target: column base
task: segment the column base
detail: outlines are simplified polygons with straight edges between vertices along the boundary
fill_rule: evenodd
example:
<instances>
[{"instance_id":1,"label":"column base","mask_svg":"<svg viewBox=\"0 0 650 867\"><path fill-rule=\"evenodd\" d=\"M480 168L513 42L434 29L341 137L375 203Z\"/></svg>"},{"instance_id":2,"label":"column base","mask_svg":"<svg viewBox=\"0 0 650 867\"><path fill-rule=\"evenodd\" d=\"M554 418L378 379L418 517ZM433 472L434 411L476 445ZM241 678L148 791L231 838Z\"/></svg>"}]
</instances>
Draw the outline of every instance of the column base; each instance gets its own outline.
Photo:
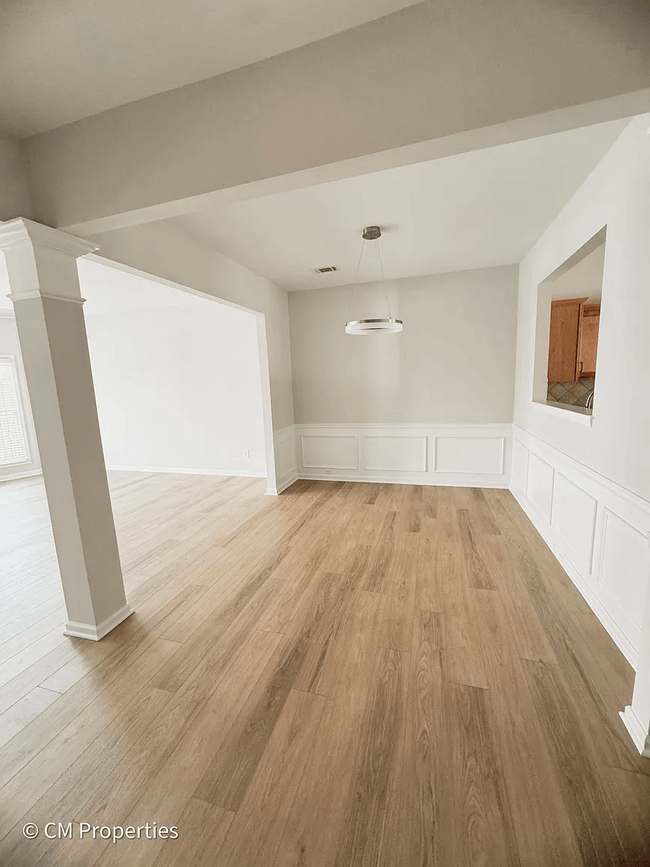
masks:
<instances>
[{"instance_id":1,"label":"column base","mask_svg":"<svg viewBox=\"0 0 650 867\"><path fill-rule=\"evenodd\" d=\"M627 706L624 711L620 712L620 716L637 749L641 755L650 758L650 737L631 706Z\"/></svg>"},{"instance_id":2,"label":"column base","mask_svg":"<svg viewBox=\"0 0 650 867\"><path fill-rule=\"evenodd\" d=\"M122 608L106 619L102 623L95 625L68 621L64 631L64 635L96 641L98 641L111 631L133 613L131 606L127 604Z\"/></svg>"}]
</instances>

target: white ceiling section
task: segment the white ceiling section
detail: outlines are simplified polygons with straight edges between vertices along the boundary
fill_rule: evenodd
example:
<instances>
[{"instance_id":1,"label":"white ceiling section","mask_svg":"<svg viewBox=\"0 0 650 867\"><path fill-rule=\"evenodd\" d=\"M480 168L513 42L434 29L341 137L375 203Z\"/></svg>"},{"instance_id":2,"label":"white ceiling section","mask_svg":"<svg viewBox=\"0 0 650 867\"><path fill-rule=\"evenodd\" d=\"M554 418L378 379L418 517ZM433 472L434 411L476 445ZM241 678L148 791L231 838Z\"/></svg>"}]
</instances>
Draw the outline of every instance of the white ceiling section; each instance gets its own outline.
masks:
<instances>
[{"instance_id":1,"label":"white ceiling section","mask_svg":"<svg viewBox=\"0 0 650 867\"><path fill-rule=\"evenodd\" d=\"M139 310L164 308L199 304L205 306L217 303L166 285L82 257L78 262L79 275L82 295L86 300L84 311L86 315L104 315ZM4 254L0 253L0 310L13 311L12 301L6 297L10 290Z\"/></svg>"},{"instance_id":2,"label":"white ceiling section","mask_svg":"<svg viewBox=\"0 0 650 867\"><path fill-rule=\"evenodd\" d=\"M380 243L386 279L391 279L518 263L538 239L619 136L629 121L616 121L511 144L218 207L171 220L188 233L217 247L221 252L268 279L292 289L310 289L353 282L361 243L361 227L370 224L380 224L384 233ZM367 246L359 282L376 280L379 271ZM334 264L340 271L318 276L313 269Z\"/></svg>"},{"instance_id":3,"label":"white ceiling section","mask_svg":"<svg viewBox=\"0 0 650 867\"><path fill-rule=\"evenodd\" d=\"M586 296L589 303L597 303L601 302L606 243L603 243L555 280L552 284L552 299L571 298Z\"/></svg>"},{"instance_id":4,"label":"white ceiling section","mask_svg":"<svg viewBox=\"0 0 650 867\"><path fill-rule=\"evenodd\" d=\"M0 129L22 137L50 129L148 96L209 78L333 35L416 4L421 0L231 0L185 0L181 3L152 0L0 0Z\"/></svg>"}]
</instances>

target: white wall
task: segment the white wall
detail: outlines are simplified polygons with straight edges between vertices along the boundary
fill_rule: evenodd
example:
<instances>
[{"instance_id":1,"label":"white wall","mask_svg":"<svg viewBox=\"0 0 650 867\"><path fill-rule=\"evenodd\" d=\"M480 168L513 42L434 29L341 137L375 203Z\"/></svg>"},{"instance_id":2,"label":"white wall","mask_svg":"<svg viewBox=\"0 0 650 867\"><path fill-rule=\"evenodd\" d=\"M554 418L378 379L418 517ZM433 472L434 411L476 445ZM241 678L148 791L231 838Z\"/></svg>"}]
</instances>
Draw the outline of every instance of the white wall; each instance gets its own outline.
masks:
<instances>
[{"instance_id":1,"label":"white wall","mask_svg":"<svg viewBox=\"0 0 650 867\"><path fill-rule=\"evenodd\" d=\"M649 115L634 120L520 265L516 392L512 489L628 658L635 665L640 641L641 617L650 574L650 460L647 447L650 421L650 341L647 336L650 317L650 160ZM607 225L595 394L592 419L536 404L531 400L536 381L537 285ZM537 376L544 374L543 365L537 364Z\"/></svg>"},{"instance_id":2,"label":"white wall","mask_svg":"<svg viewBox=\"0 0 650 867\"><path fill-rule=\"evenodd\" d=\"M392 312L404 320L404 331L397 335L350 336L344 332L345 320L387 314L378 285L357 287L350 309L351 287L345 287L289 293L289 300L295 417L298 424L472 424L511 423L513 414L517 291L517 268L513 266L398 280L389 283Z\"/></svg>"},{"instance_id":3,"label":"white wall","mask_svg":"<svg viewBox=\"0 0 650 867\"><path fill-rule=\"evenodd\" d=\"M650 499L650 461L646 452L650 421L650 343L648 336L650 309L650 138L645 134L650 124L650 116L634 120L520 265L520 280L515 423L559 450L647 500ZM533 386L537 293L537 285L607 224L593 428L579 425L564 417L548 413L530 402Z\"/></svg>"},{"instance_id":4,"label":"white wall","mask_svg":"<svg viewBox=\"0 0 650 867\"><path fill-rule=\"evenodd\" d=\"M17 372L18 384L27 436L30 461L17 467L0 467L0 480L25 476L40 472L40 463L34 425L25 376L17 330L15 320L11 311L0 310L0 355L13 355L15 359ZM0 268L4 268L4 256L0 255Z\"/></svg>"},{"instance_id":5,"label":"white wall","mask_svg":"<svg viewBox=\"0 0 650 867\"><path fill-rule=\"evenodd\" d=\"M267 343L273 429L277 430L293 423L292 375L289 342L288 304L286 291L223 255L216 249L176 229L166 222L162 221L93 236L101 256L154 276L222 300L227 304L238 306L261 313L264 317L264 339Z\"/></svg>"},{"instance_id":6,"label":"white wall","mask_svg":"<svg viewBox=\"0 0 650 867\"><path fill-rule=\"evenodd\" d=\"M87 329L103 444L108 467L147 468L227 474L266 475L263 414L255 316L216 303L188 298L188 305L87 316ZM243 457L244 449L250 450L250 458Z\"/></svg>"}]
</instances>

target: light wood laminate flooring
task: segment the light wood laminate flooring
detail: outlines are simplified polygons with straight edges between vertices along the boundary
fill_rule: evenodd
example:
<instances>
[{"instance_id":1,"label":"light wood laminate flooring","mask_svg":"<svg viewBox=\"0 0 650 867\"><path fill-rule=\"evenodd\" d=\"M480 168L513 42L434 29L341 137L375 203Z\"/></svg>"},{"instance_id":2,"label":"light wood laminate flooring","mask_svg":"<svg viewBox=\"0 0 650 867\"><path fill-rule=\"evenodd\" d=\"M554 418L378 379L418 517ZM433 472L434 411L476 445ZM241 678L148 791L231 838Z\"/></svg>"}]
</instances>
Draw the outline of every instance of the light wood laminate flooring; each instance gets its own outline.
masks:
<instances>
[{"instance_id":1,"label":"light wood laminate flooring","mask_svg":"<svg viewBox=\"0 0 650 867\"><path fill-rule=\"evenodd\" d=\"M650 865L650 760L639 758L617 714L631 698L633 673L508 491L299 481L278 498L265 497L263 480L113 472L111 486L128 597L136 613L98 644L63 636L64 611L42 483L37 479L0 484L1 565L0 656L0 864L4 867L187 867L466 867L578 867ZM81 825L147 827L178 826L177 840L79 838ZM72 838L48 839L43 828L47 822L72 824ZM21 830L28 821L40 826L38 838L26 840Z\"/></svg>"}]
</instances>

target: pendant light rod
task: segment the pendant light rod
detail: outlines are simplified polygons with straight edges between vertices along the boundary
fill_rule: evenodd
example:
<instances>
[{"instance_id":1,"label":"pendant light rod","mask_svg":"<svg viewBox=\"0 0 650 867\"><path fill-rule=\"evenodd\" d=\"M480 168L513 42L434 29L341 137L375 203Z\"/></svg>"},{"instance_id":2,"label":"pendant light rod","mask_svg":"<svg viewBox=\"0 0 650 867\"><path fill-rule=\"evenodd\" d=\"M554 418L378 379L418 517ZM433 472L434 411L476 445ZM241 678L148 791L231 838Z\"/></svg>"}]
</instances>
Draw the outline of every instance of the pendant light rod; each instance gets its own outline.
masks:
<instances>
[{"instance_id":1,"label":"pendant light rod","mask_svg":"<svg viewBox=\"0 0 650 867\"><path fill-rule=\"evenodd\" d=\"M388 312L388 319L379 318L352 320L349 318L353 303L354 293L357 282L366 241L378 241L381 236L381 228L375 225L365 227L362 232L362 244L349 303L348 318L345 329L347 334L392 333L400 333L403 329L403 322L392 317L390 302L385 284L383 265L379 244L375 245L375 256L380 276L380 293L383 292Z\"/></svg>"}]
</instances>

